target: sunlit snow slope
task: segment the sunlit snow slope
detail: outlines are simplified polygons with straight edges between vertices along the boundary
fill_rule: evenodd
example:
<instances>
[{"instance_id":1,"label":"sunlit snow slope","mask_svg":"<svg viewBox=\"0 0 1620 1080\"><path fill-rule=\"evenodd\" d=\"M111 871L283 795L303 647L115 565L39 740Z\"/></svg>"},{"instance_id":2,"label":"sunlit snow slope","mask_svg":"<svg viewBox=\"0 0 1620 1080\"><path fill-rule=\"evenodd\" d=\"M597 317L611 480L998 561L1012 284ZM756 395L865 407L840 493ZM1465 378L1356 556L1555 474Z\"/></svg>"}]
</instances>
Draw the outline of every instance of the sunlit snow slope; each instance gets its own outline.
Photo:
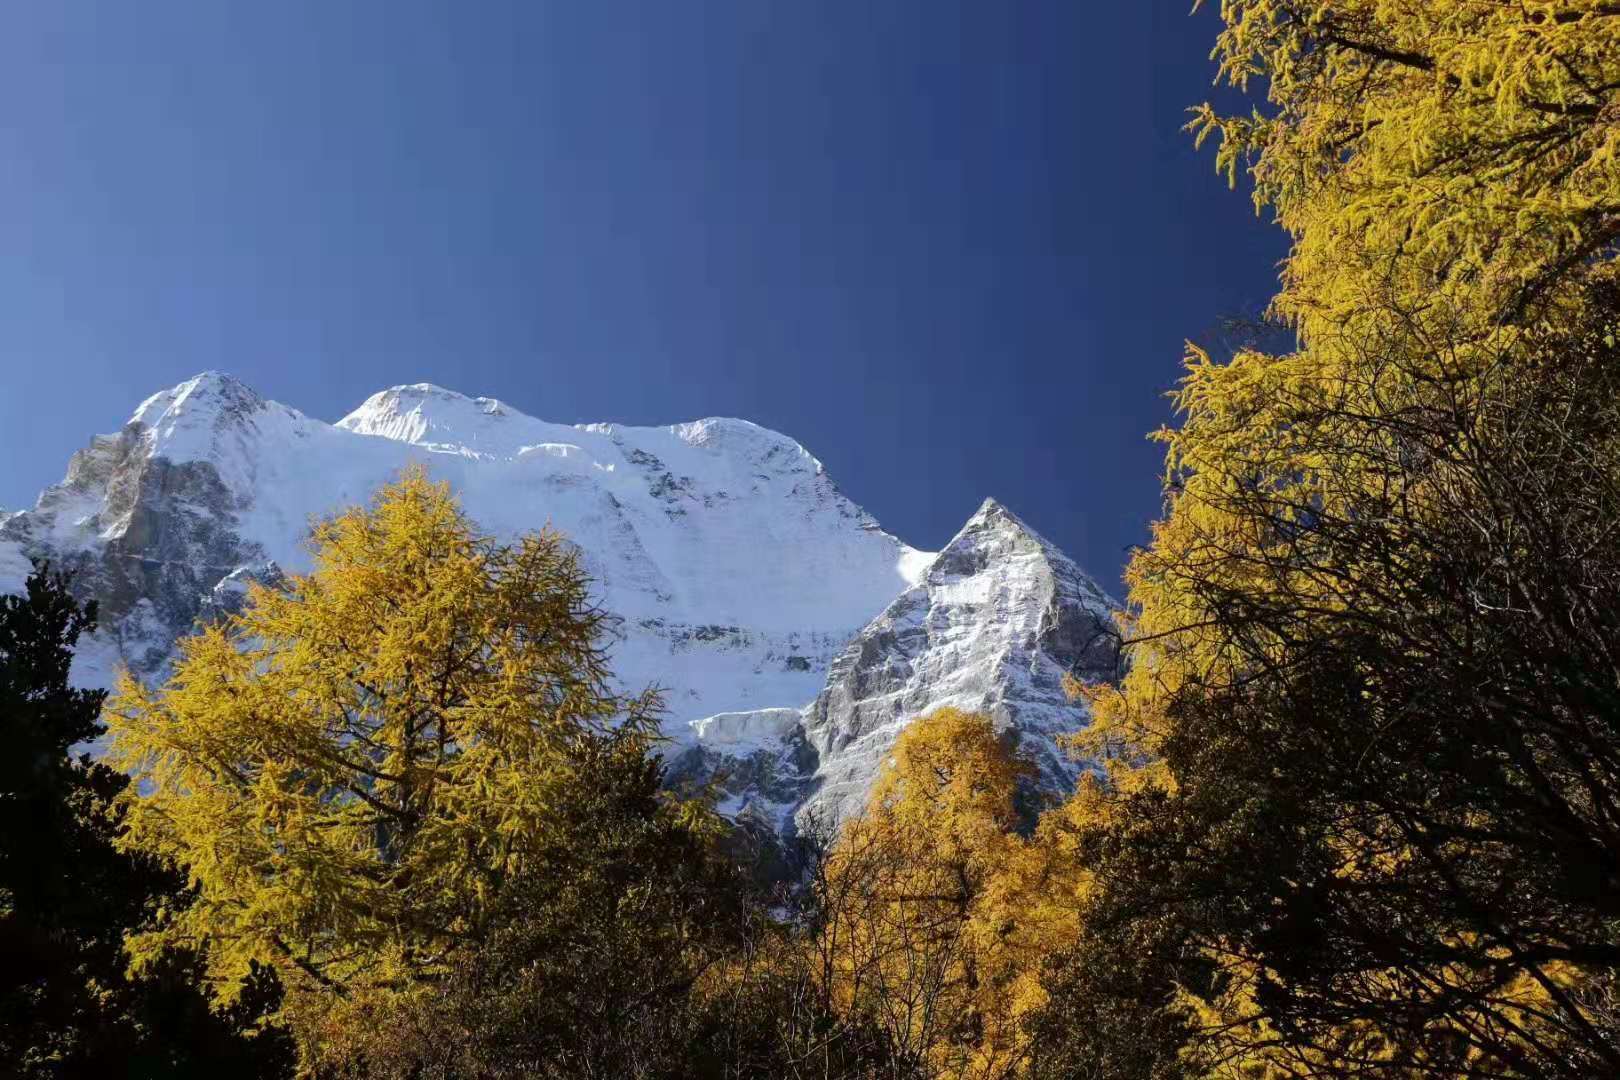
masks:
<instances>
[{"instance_id":1,"label":"sunlit snow slope","mask_svg":"<svg viewBox=\"0 0 1620 1080\"><path fill-rule=\"evenodd\" d=\"M569 426L539 421L490 398L471 398L423 383L378 392L334 425L266 400L230 376L209 372L143 401L121 432L96 437L71 460L65 480L44 492L33 509L0 515L0 589L17 589L33 556L77 569L80 590L101 601L103 629L82 655L76 672L84 682L105 683L120 662L149 677L163 672L175 640L204 616L237 603L247 579L266 581L306 568L309 521L361 501L413 461L451 483L473 520L501 538L551 523L582 548L602 605L619 618L613 665L627 689L656 683L668 691L668 732L686 745L708 747L711 760L741 760L762 740L804 741L805 706L825 695L830 665L861 628L937 574L937 556L906 546L840 493L818 461L795 441L742 420L708 419L665 427ZM924 665L936 674L953 666L949 649ZM831 747L822 710L818 744Z\"/></svg>"}]
</instances>

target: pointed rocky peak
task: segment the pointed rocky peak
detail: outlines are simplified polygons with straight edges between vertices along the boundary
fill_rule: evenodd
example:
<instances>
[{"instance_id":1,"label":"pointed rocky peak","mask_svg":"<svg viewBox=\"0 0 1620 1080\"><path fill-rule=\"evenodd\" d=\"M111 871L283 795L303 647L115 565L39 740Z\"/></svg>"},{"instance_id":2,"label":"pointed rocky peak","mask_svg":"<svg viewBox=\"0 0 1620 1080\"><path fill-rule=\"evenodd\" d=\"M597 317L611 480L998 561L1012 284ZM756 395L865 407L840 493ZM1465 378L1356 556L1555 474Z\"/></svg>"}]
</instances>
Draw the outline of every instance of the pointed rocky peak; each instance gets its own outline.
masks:
<instances>
[{"instance_id":1,"label":"pointed rocky peak","mask_svg":"<svg viewBox=\"0 0 1620 1080\"><path fill-rule=\"evenodd\" d=\"M998 532L1026 534L1045 543L1032 528L1003 504L992 497L987 497L959 531L959 535Z\"/></svg>"},{"instance_id":2,"label":"pointed rocky peak","mask_svg":"<svg viewBox=\"0 0 1620 1080\"><path fill-rule=\"evenodd\" d=\"M1001 537L1021 540L1032 543L1061 556L1060 551L1007 507L992 497L987 497L978 509L963 526L947 548L957 544L981 544L991 537Z\"/></svg>"},{"instance_id":3,"label":"pointed rocky peak","mask_svg":"<svg viewBox=\"0 0 1620 1080\"><path fill-rule=\"evenodd\" d=\"M979 508L938 555L928 569L927 580L932 584L941 584L980 573L992 565L1012 560L1032 560L1045 564L1055 576L1071 585L1078 598L1109 609L1118 609L1118 603L1062 551L995 498L986 498Z\"/></svg>"},{"instance_id":4,"label":"pointed rocky peak","mask_svg":"<svg viewBox=\"0 0 1620 1080\"><path fill-rule=\"evenodd\" d=\"M1084 724L1085 708L1068 699L1064 678L1072 674L1091 680L1112 677L1117 666L1112 634L1114 603L1075 563L1002 504L988 498L930 564L921 583L905 591L855 636L829 667L827 684L806 712L806 740L819 757L809 799L799 817L841 818L864 807L870 787L900 732L910 723L944 705L981 713L1015 734L1022 752L1036 763L1043 788L1062 791L1072 786L1078 769L1061 748L1058 737Z\"/></svg>"}]
</instances>

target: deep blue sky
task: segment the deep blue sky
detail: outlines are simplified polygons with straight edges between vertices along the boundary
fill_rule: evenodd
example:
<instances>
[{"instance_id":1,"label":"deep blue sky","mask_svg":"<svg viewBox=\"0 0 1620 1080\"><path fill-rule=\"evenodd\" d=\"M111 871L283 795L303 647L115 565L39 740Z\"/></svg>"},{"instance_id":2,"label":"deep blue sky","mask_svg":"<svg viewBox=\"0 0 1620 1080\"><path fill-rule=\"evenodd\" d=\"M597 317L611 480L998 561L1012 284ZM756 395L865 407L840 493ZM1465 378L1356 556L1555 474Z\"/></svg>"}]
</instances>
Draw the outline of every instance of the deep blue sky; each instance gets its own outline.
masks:
<instances>
[{"instance_id":1,"label":"deep blue sky","mask_svg":"<svg viewBox=\"0 0 1620 1080\"><path fill-rule=\"evenodd\" d=\"M798 437L888 529L922 547L942 544L987 494L1001 499L1110 583L1158 507L1159 452L1143 435L1170 416L1162 394L1177 379L1182 340L1268 297L1284 242L1179 134L1185 106L1208 96L1214 15L1186 16L1187 0L1097 5L1073 0L782 0L254 3L57 0L9 7L0 51L0 506L26 506L92 432L115 430L142 397L208 367L229 370L269 396L331 421L378 388L417 380L496 397L546 420L662 423L710 415L742 416Z\"/></svg>"}]
</instances>

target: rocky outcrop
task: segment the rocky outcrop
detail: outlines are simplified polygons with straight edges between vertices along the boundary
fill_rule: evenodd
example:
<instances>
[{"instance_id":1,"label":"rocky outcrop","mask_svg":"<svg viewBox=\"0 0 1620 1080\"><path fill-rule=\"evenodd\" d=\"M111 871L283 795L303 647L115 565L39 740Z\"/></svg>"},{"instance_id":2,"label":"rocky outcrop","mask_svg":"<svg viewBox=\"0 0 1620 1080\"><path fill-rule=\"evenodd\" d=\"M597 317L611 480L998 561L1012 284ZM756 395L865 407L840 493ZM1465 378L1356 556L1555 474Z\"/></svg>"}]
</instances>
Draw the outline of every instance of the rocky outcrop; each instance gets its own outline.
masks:
<instances>
[{"instance_id":1,"label":"rocky outcrop","mask_svg":"<svg viewBox=\"0 0 1620 1080\"><path fill-rule=\"evenodd\" d=\"M99 601L103 646L110 644L118 659L137 672L150 675L163 668L175 638L193 624L216 585L246 565L265 558L262 549L238 530L239 499L223 483L214 464L204 461L177 462L148 454L144 429L134 423L117 435L98 437L72 458L64 482L44 492L34 510L14 515L0 524L0 543L74 573L78 591Z\"/></svg>"},{"instance_id":2,"label":"rocky outcrop","mask_svg":"<svg viewBox=\"0 0 1620 1080\"><path fill-rule=\"evenodd\" d=\"M1057 741L1085 724L1087 714L1064 690L1065 674L1089 680L1113 678L1119 658L1110 598L1068 558L993 499L987 501L928 567L924 580L904 592L858 634L831 666L827 684L806 713L806 738L820 758L813 789L802 811L835 820L863 806L880 764L905 726L916 717L946 706L988 715L1037 769L1042 788L1059 791L1073 785L1080 767Z\"/></svg>"}]
</instances>

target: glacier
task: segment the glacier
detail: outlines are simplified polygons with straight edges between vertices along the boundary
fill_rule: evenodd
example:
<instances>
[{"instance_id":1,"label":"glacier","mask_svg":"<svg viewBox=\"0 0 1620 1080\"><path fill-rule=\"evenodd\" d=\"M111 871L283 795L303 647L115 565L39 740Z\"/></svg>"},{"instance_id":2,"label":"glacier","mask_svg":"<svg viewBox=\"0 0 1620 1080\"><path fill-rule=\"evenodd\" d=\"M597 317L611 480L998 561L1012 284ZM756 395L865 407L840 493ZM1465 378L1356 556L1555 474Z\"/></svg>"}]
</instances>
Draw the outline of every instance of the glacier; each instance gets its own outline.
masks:
<instances>
[{"instance_id":1,"label":"glacier","mask_svg":"<svg viewBox=\"0 0 1620 1080\"><path fill-rule=\"evenodd\" d=\"M417 383L381 391L332 425L265 398L229 375L210 371L146 399L117 433L94 436L30 509L0 513L0 590L18 590L34 558L76 571L76 589L100 604L102 628L81 648L74 675L84 685L106 685L121 664L146 679L162 677L177 639L203 619L238 605L247 584L307 570L310 522L358 502L412 463L449 482L478 526L501 539L550 524L580 547L599 604L613 615L610 648L616 677L626 690L655 684L664 691L671 776L719 784L726 811L789 833L811 816L840 816L858 807L894 737L913 718L945 704L984 710L1019 742L1052 790L1070 785L1079 767L1057 747L1057 736L1085 724L1085 711L1062 694L1062 675L1110 678L1118 651L1110 647L1114 601L1062 553L992 499L940 553L913 549L841 493L819 461L793 439L743 420L712 418L660 427L545 423L500 402Z\"/></svg>"}]
</instances>

